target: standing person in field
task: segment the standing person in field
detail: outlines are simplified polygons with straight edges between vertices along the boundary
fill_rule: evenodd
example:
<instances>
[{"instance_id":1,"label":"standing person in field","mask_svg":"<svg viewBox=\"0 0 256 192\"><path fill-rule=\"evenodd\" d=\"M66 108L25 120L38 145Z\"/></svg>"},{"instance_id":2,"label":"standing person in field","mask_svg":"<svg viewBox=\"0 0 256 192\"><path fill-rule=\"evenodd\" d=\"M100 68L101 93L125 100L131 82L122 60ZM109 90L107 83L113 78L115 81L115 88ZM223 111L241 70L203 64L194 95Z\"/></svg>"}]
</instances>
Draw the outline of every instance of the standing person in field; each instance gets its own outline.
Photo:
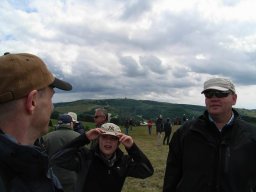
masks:
<instances>
[{"instance_id":1,"label":"standing person in field","mask_svg":"<svg viewBox=\"0 0 256 192\"><path fill-rule=\"evenodd\" d=\"M129 121L129 125L131 132L133 129L134 123L132 118L130 118Z\"/></svg>"},{"instance_id":2,"label":"standing person in field","mask_svg":"<svg viewBox=\"0 0 256 192\"><path fill-rule=\"evenodd\" d=\"M125 130L125 134L128 135L129 135L129 131L130 123L129 119L125 119L124 126Z\"/></svg>"},{"instance_id":3,"label":"standing person in field","mask_svg":"<svg viewBox=\"0 0 256 192\"><path fill-rule=\"evenodd\" d=\"M208 80L204 83L204 87L202 93L205 97L206 110L203 115L194 120L186 122L183 126L174 133L170 145L167 161L164 181L163 192L186 192L190 191L203 192L255 192L256 182L256 128L241 119L237 111L232 106L236 104L237 96L234 84L230 80L223 78L213 78Z\"/></svg>"},{"instance_id":4,"label":"standing person in field","mask_svg":"<svg viewBox=\"0 0 256 192\"><path fill-rule=\"evenodd\" d=\"M163 120L162 115L159 115L159 116L156 121L156 126L157 140L157 145L161 145L162 134L163 130Z\"/></svg>"},{"instance_id":5,"label":"standing person in field","mask_svg":"<svg viewBox=\"0 0 256 192\"><path fill-rule=\"evenodd\" d=\"M163 145L165 145L165 141L167 146L169 143L170 137L172 130L172 126L169 118L167 118L165 123L164 124L164 129L165 135L163 141Z\"/></svg>"},{"instance_id":6,"label":"standing person in field","mask_svg":"<svg viewBox=\"0 0 256 192\"><path fill-rule=\"evenodd\" d=\"M67 114L71 116L73 121L73 130L81 134L84 134L85 132L85 130L83 124L77 120L77 114L74 112L68 112Z\"/></svg>"},{"instance_id":7,"label":"standing person in field","mask_svg":"<svg viewBox=\"0 0 256 192\"><path fill-rule=\"evenodd\" d=\"M95 113L94 118L95 126L99 128L100 126L101 128L101 125L107 122L108 122L108 113L106 109L102 108L97 108L96 110L95 108Z\"/></svg>"},{"instance_id":8,"label":"standing person in field","mask_svg":"<svg viewBox=\"0 0 256 192\"><path fill-rule=\"evenodd\" d=\"M71 90L72 86L66 82L56 78L47 68L46 64L38 57L34 55L26 53L21 53L15 54L5 53L4 56L0 56L0 132L0 186L1 192L53 192L62 191L56 184L56 180L52 172L48 170L48 158L46 154L42 153L41 148L34 146L36 139L48 132L48 126L51 114L53 110L52 98L55 92L53 88L58 88L64 90Z\"/></svg>"},{"instance_id":9,"label":"standing person in field","mask_svg":"<svg viewBox=\"0 0 256 192\"><path fill-rule=\"evenodd\" d=\"M76 171L79 175L77 185L76 192L121 192L124 183L127 176L144 179L152 175L154 171L152 166L149 160L133 141L132 137L121 133L120 127L112 123L105 123L99 128L92 129L77 138L67 145L61 150L55 154L52 160L52 163L67 169ZM88 149L82 146L97 138L99 139L96 147L92 149ZM120 143L123 145L128 154L124 154L119 147Z\"/></svg>"},{"instance_id":10,"label":"standing person in field","mask_svg":"<svg viewBox=\"0 0 256 192\"><path fill-rule=\"evenodd\" d=\"M147 123L148 130L148 134L151 135L152 131L153 122L150 118Z\"/></svg>"},{"instance_id":11,"label":"standing person in field","mask_svg":"<svg viewBox=\"0 0 256 192\"><path fill-rule=\"evenodd\" d=\"M73 130L74 124L73 120L71 116L67 114L61 114L58 120L59 127L58 125L55 131L50 132L43 136L44 145L49 158L58 150L66 144L80 135L79 133ZM75 190L75 185L77 181L77 176L76 172L67 170L57 166L53 166L52 168L54 173L58 178L63 187L64 191L65 192L74 192Z\"/></svg>"},{"instance_id":12,"label":"standing person in field","mask_svg":"<svg viewBox=\"0 0 256 192\"><path fill-rule=\"evenodd\" d=\"M102 124L107 123L108 121L108 113L106 109L102 108L97 108L96 110L95 108L95 113L94 118L95 126L98 128L100 128ZM90 148L92 148L96 147L98 141L97 140L96 138L95 140L90 142Z\"/></svg>"},{"instance_id":13,"label":"standing person in field","mask_svg":"<svg viewBox=\"0 0 256 192\"><path fill-rule=\"evenodd\" d=\"M186 114L183 114L182 121L183 119L183 125L187 120Z\"/></svg>"}]
</instances>

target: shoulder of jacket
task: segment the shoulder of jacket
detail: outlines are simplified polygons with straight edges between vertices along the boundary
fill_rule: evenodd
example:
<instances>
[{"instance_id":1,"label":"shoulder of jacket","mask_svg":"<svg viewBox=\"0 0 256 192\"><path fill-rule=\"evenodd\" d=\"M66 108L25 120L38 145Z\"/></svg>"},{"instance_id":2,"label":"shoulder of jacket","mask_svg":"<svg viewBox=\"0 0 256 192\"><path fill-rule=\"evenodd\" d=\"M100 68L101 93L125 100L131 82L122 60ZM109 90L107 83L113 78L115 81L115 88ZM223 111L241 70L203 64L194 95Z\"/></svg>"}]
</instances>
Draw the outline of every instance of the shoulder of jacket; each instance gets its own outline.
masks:
<instances>
[{"instance_id":1,"label":"shoulder of jacket","mask_svg":"<svg viewBox=\"0 0 256 192\"><path fill-rule=\"evenodd\" d=\"M194 126L194 124L198 121L196 120L191 120L186 122L179 128L180 132L185 132L191 130Z\"/></svg>"},{"instance_id":2,"label":"shoulder of jacket","mask_svg":"<svg viewBox=\"0 0 256 192\"><path fill-rule=\"evenodd\" d=\"M238 118L240 119L236 119L235 124L236 122L236 126L238 126L240 130L244 133L248 135L248 137L254 138L252 139L256 141L256 127L253 125L247 122L242 119Z\"/></svg>"}]
</instances>

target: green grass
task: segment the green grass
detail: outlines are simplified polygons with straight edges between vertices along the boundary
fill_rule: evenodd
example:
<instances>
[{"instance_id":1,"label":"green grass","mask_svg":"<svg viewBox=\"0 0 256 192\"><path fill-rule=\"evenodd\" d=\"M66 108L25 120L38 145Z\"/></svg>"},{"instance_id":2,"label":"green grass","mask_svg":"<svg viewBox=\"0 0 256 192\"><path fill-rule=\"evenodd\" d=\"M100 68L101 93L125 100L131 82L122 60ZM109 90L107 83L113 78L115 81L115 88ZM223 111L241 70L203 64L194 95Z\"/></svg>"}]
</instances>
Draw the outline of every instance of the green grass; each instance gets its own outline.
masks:
<instances>
[{"instance_id":1,"label":"green grass","mask_svg":"<svg viewBox=\"0 0 256 192\"><path fill-rule=\"evenodd\" d=\"M157 145L157 141L156 130L154 126L152 130L152 135L148 135L147 126L139 126L137 127L133 127L132 131L129 132L129 135L133 138L135 142L148 158L151 162L154 168L154 173L151 177L144 179L140 179L128 177L126 179L122 192L162 192L163 180L165 171L166 161L169 149L168 145L162 145ZM84 126L86 126L90 128L94 128L94 123L83 122ZM126 152L122 144L120 147L122 151ZM172 133L178 128L178 126L174 126ZM54 126L57 122L56 120L52 120ZM121 127L123 133L124 131L124 127Z\"/></svg>"},{"instance_id":2,"label":"green grass","mask_svg":"<svg viewBox=\"0 0 256 192\"><path fill-rule=\"evenodd\" d=\"M157 145L157 139L155 127L154 127L152 131L152 136L148 135L147 128L146 126L140 126L138 127L134 127L132 131L129 132L129 135L132 136L135 142L143 152L144 152L151 162L154 168L154 172L153 176L150 177L145 179L138 179L129 177L127 178L123 188L122 192L160 192L162 191L163 181L165 171L166 161L168 153L169 148L168 145L162 145L161 141L161 145ZM173 130L175 131L178 127L174 127ZM122 131L124 131L124 128L122 128ZM123 147L120 148L123 150Z\"/></svg>"}]
</instances>

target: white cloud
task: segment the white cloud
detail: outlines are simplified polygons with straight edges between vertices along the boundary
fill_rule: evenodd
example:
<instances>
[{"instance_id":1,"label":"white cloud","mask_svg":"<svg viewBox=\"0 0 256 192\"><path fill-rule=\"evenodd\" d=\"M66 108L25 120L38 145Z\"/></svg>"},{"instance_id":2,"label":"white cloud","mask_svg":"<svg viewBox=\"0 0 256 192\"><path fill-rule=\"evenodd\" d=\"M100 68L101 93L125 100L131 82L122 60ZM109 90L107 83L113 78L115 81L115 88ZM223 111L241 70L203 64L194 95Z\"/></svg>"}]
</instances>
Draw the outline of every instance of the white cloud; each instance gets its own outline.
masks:
<instances>
[{"instance_id":1,"label":"white cloud","mask_svg":"<svg viewBox=\"0 0 256 192\"><path fill-rule=\"evenodd\" d=\"M55 1L45 0L27 0L23 1L13 0L3 0L0 6L1 10L0 47L2 54L7 51L12 52L28 52L33 53L41 57L58 77L69 80L75 88L71 93L57 92L53 101L57 102L87 98L116 98L125 97L139 99L148 99L168 102L204 105L204 99L200 93L204 80L214 76L225 76L234 81L239 91L237 107L250 108L256 108L254 92L256 84L255 48L256 36L256 27L255 4L254 0L189 0L163 0L155 1L151 0L145 1L133 0L129 1L109 0L59 0Z\"/></svg>"}]
</instances>

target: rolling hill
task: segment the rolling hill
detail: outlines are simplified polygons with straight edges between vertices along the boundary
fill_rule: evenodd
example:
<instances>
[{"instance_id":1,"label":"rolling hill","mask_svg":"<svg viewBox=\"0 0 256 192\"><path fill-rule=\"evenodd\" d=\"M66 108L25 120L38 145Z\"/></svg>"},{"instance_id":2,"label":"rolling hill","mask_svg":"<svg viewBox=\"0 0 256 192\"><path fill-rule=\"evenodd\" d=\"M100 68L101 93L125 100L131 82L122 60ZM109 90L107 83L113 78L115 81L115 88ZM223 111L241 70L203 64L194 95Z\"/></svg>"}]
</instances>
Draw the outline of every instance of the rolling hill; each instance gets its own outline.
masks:
<instances>
[{"instance_id":1,"label":"rolling hill","mask_svg":"<svg viewBox=\"0 0 256 192\"><path fill-rule=\"evenodd\" d=\"M146 100L138 100L123 98L125 99L115 99L93 100L80 100L72 102L60 103L53 104L55 105L54 112L52 118L57 118L59 113L65 113L69 111L73 111L77 113L79 120L92 120L94 114L94 110L97 108L102 107L106 108L111 115L112 118L118 118L121 122L125 119L130 118L134 119L136 121L144 121L150 119L155 120L160 113L164 118L174 119L178 118L182 119L182 116L185 114L188 119L194 118L203 113L206 107L202 106L182 104L176 104ZM253 123L256 123L256 110L241 109L237 109L241 115L244 119Z\"/></svg>"}]
</instances>

